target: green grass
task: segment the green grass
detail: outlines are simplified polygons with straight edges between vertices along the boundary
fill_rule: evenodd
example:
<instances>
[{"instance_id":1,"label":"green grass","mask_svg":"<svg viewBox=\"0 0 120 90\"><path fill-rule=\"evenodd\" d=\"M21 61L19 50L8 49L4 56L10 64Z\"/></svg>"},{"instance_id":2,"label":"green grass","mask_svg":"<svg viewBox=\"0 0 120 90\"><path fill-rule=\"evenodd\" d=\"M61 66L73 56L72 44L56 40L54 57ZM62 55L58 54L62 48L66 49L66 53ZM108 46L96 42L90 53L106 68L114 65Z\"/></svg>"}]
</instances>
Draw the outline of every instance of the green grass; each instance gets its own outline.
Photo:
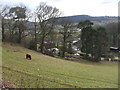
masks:
<instances>
[{"instance_id":1,"label":"green grass","mask_svg":"<svg viewBox=\"0 0 120 90\"><path fill-rule=\"evenodd\" d=\"M2 69L3 73L2 75L4 80L10 81L11 83L15 84L16 87L21 87L26 88L30 87L35 88L72 88L76 87L81 88L117 88L118 86L118 63L114 62L100 62L98 63L88 62L81 60L80 61L80 62L69 61L55 58L40 54L40 53L21 47L18 45L11 45L7 43L3 44L3 52ZM25 55L26 53L30 53L32 55L32 59L31 61L25 59Z\"/></svg>"}]
</instances>

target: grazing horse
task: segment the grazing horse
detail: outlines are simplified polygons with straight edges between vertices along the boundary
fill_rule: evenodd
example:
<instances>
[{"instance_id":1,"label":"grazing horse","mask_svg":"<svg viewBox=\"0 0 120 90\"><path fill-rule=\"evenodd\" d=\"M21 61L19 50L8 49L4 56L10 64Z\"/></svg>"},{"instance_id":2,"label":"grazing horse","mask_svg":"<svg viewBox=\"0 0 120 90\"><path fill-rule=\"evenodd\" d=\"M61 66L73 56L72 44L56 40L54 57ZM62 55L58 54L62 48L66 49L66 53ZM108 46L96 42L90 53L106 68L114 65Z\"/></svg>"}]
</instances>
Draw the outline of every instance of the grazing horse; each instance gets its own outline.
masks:
<instances>
[{"instance_id":1,"label":"grazing horse","mask_svg":"<svg viewBox=\"0 0 120 90\"><path fill-rule=\"evenodd\" d=\"M30 59L32 59L30 54L26 54L26 59L32 60Z\"/></svg>"}]
</instances>

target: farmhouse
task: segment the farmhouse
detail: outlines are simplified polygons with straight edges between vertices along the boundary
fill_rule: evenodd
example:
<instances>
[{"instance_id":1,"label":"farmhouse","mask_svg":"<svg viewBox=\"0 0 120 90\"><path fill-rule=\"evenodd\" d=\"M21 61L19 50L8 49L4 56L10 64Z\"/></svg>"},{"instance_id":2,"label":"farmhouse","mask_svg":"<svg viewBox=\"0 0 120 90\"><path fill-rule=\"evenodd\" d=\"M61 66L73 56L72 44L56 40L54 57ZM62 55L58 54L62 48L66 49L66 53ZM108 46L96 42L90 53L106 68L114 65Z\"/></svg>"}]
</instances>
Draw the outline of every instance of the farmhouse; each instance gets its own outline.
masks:
<instances>
[{"instance_id":1,"label":"farmhouse","mask_svg":"<svg viewBox=\"0 0 120 90\"><path fill-rule=\"evenodd\" d=\"M59 53L59 49L56 47L54 43L45 43L43 48L44 50L44 52L43 53L51 56L55 56L54 55ZM39 46L39 48L40 48L40 47Z\"/></svg>"}]
</instances>

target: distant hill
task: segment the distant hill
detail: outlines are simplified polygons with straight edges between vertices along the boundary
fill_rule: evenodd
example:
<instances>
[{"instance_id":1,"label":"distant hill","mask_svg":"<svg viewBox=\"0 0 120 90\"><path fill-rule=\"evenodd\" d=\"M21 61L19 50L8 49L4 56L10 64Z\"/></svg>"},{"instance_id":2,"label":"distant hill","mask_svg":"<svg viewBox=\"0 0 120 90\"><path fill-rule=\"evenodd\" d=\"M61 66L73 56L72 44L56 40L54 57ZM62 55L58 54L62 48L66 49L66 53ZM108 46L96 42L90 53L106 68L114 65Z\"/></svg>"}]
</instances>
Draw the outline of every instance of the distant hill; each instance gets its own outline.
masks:
<instances>
[{"instance_id":1,"label":"distant hill","mask_svg":"<svg viewBox=\"0 0 120 90\"><path fill-rule=\"evenodd\" d=\"M80 21L89 20L94 22L94 25L103 25L113 22L118 22L118 17L114 16L101 16L97 17L99 16L94 17L96 16L82 15L75 15L73 16L69 16L56 18L59 20L61 20L63 18L69 18L75 23L79 23ZM35 27L34 26L34 22L30 22L28 21L26 25L27 25L29 30L33 30ZM40 28L38 27L37 27L38 29ZM37 24L38 24L38 23L37 22Z\"/></svg>"},{"instance_id":2,"label":"distant hill","mask_svg":"<svg viewBox=\"0 0 120 90\"><path fill-rule=\"evenodd\" d=\"M118 17L114 16L101 16L97 17L99 16L96 17L87 15L75 15L73 16L60 17L57 19L61 20L59 19L65 18L69 18L75 23L79 23L81 21L88 20L93 21L95 25L98 24L96 25L101 25L102 23L102 25L113 22L118 22ZM28 21L27 20L26 25L28 29L28 30L32 30L36 27L34 27L34 22ZM36 28L39 29L39 27ZM6 21L8 20L7 18ZM1 20L0 19L0 21L1 21ZM37 24L38 24L38 23L37 22Z\"/></svg>"},{"instance_id":3,"label":"distant hill","mask_svg":"<svg viewBox=\"0 0 120 90\"><path fill-rule=\"evenodd\" d=\"M61 18L70 18L73 22L77 23L81 21L87 20L94 21L102 22L103 21L107 22L110 21L117 21L118 19L118 17L114 16L95 16L97 17L86 15L74 15L74 16L60 17Z\"/></svg>"}]
</instances>

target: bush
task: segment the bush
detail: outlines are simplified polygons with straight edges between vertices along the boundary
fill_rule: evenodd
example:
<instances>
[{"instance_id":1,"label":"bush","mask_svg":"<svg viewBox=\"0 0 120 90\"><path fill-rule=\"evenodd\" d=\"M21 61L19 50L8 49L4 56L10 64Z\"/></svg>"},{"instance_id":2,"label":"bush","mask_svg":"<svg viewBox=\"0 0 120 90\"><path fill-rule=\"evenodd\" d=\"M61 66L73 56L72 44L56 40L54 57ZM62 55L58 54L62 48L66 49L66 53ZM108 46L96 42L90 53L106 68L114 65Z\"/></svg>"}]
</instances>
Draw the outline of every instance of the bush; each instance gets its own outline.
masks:
<instances>
[{"instance_id":1,"label":"bush","mask_svg":"<svg viewBox=\"0 0 120 90\"><path fill-rule=\"evenodd\" d=\"M36 44L35 40L31 40L29 44L29 49L36 50Z\"/></svg>"}]
</instances>

